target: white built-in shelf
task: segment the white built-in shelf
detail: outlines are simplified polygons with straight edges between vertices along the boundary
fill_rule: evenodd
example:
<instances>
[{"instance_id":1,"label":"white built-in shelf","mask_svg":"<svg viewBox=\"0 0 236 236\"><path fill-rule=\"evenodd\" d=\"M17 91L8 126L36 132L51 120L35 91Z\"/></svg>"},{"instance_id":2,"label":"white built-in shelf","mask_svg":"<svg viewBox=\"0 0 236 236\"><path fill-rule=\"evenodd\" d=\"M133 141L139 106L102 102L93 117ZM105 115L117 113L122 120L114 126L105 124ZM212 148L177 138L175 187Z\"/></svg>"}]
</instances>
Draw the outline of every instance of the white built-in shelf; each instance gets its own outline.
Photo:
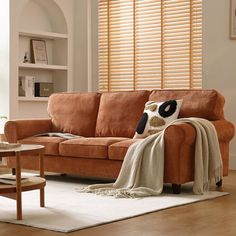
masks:
<instances>
[{"instance_id":1,"label":"white built-in shelf","mask_svg":"<svg viewBox=\"0 0 236 236\"><path fill-rule=\"evenodd\" d=\"M48 97L20 97L19 95L18 100L18 101L27 102L36 102L34 101L39 102L47 102L48 101Z\"/></svg>"},{"instance_id":2,"label":"white built-in shelf","mask_svg":"<svg viewBox=\"0 0 236 236\"><path fill-rule=\"evenodd\" d=\"M50 70L68 70L68 67L66 66L58 65L42 64L26 63L19 63L19 68L26 69L35 69Z\"/></svg>"},{"instance_id":3,"label":"white built-in shelf","mask_svg":"<svg viewBox=\"0 0 236 236\"><path fill-rule=\"evenodd\" d=\"M19 31L19 33L20 36L32 37L48 39L68 39L68 35L66 34L52 32L36 31L31 31L23 30Z\"/></svg>"}]
</instances>

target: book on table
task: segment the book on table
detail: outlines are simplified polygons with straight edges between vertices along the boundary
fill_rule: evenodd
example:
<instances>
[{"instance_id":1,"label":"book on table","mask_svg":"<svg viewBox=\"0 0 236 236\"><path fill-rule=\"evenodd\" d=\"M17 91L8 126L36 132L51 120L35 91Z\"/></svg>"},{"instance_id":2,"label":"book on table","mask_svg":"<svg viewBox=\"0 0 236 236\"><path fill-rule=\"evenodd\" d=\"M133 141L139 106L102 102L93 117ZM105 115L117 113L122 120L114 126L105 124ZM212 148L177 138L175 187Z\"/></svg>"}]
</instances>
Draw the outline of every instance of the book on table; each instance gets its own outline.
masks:
<instances>
[{"instance_id":1,"label":"book on table","mask_svg":"<svg viewBox=\"0 0 236 236\"><path fill-rule=\"evenodd\" d=\"M5 184L10 184L15 185L16 183L16 175L8 174L1 174L0 177L0 183ZM29 177L25 176L21 176L21 183L24 183L29 181Z\"/></svg>"},{"instance_id":2,"label":"book on table","mask_svg":"<svg viewBox=\"0 0 236 236\"><path fill-rule=\"evenodd\" d=\"M19 143L12 143L4 142L0 142L0 150L3 149L9 149L19 147L22 145Z\"/></svg>"}]
</instances>

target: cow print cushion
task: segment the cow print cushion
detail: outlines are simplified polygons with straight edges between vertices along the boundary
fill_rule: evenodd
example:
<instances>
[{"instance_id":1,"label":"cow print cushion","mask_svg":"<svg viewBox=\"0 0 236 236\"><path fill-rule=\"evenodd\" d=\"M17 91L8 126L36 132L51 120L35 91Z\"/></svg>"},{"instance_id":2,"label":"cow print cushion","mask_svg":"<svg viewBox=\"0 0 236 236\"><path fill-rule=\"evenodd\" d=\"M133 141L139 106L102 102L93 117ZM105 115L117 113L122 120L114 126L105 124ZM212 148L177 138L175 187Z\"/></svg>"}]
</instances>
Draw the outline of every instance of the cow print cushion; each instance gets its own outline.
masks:
<instances>
[{"instance_id":1,"label":"cow print cushion","mask_svg":"<svg viewBox=\"0 0 236 236\"><path fill-rule=\"evenodd\" d=\"M162 130L170 123L174 120L177 119L179 114L180 108L182 104L182 100L169 100L164 102L160 102L148 101L145 105L144 111L142 116L139 121L136 130L136 132L133 138L144 138L148 136L156 133Z\"/></svg>"}]
</instances>

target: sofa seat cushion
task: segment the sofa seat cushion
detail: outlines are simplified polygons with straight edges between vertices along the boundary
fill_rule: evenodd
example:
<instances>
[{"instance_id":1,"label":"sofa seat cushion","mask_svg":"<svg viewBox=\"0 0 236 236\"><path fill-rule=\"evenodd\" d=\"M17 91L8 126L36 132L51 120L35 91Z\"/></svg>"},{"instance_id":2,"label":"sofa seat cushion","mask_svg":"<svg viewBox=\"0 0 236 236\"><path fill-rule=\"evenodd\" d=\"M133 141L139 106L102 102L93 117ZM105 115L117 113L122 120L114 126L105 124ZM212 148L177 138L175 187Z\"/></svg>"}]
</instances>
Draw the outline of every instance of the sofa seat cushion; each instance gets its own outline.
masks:
<instances>
[{"instance_id":1,"label":"sofa seat cushion","mask_svg":"<svg viewBox=\"0 0 236 236\"><path fill-rule=\"evenodd\" d=\"M48 155L59 155L59 143L63 141L65 141L65 139L58 137L30 137L23 139L19 140L20 143L25 144L33 144L44 145L45 147L45 154Z\"/></svg>"},{"instance_id":2,"label":"sofa seat cushion","mask_svg":"<svg viewBox=\"0 0 236 236\"><path fill-rule=\"evenodd\" d=\"M109 146L108 155L109 153L109 159L114 160L124 160L125 155L130 145L138 141L143 140L141 139L129 139L119 142L115 143Z\"/></svg>"},{"instance_id":3,"label":"sofa seat cushion","mask_svg":"<svg viewBox=\"0 0 236 236\"><path fill-rule=\"evenodd\" d=\"M60 155L65 156L76 157L91 158L108 159L108 146L114 143L122 141L127 139L128 138L116 137L99 137L95 138L80 138L68 140L61 143L60 143L59 147L59 151Z\"/></svg>"}]
</instances>

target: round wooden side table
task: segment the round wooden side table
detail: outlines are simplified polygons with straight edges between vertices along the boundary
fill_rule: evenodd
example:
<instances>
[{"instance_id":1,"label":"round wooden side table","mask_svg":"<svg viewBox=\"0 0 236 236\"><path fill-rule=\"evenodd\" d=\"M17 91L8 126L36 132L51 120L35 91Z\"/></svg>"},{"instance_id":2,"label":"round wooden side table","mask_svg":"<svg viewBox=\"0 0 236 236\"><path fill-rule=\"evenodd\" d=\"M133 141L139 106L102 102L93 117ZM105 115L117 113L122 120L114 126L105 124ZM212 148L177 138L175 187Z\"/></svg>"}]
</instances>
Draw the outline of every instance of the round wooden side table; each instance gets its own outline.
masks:
<instances>
[{"instance_id":1,"label":"round wooden side table","mask_svg":"<svg viewBox=\"0 0 236 236\"><path fill-rule=\"evenodd\" d=\"M45 207L44 196L44 188L46 184L46 180L44 178L44 160L43 156L44 156L45 147L41 145L22 144L21 146L9 149L0 149L0 157L9 157L16 158L16 184L4 184L0 183L0 195L3 196L17 200L16 201L16 212L17 220L22 220L22 191L28 191L38 189L40 190L40 207ZM39 158L39 167L40 177L29 177L28 181L24 183L21 183L21 154L32 154L38 154ZM28 158L25 155L24 158Z\"/></svg>"}]
</instances>

